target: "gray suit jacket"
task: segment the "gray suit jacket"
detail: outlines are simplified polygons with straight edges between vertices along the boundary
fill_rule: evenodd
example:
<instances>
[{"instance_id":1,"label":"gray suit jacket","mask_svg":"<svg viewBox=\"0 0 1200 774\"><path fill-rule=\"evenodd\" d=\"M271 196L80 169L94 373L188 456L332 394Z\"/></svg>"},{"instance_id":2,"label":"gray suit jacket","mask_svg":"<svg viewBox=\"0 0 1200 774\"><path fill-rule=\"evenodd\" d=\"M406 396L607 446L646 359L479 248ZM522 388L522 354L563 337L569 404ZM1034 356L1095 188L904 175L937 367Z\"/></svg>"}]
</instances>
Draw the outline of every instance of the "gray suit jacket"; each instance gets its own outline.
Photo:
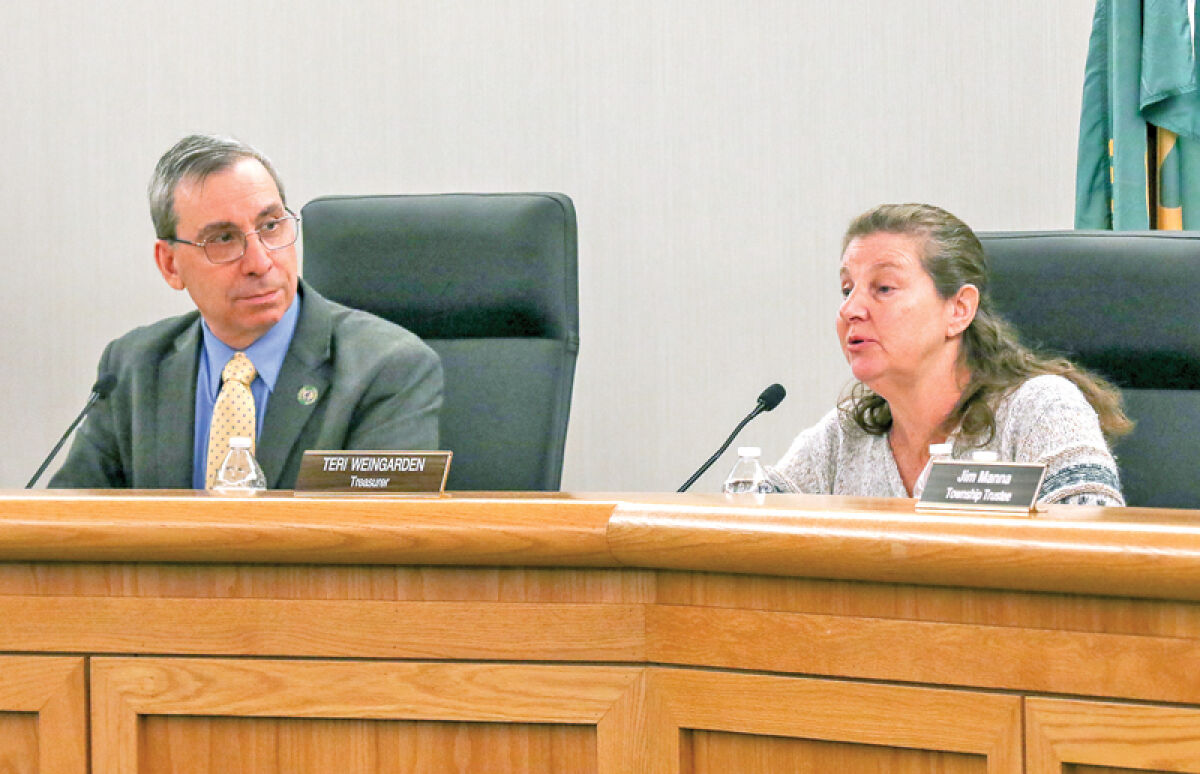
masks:
<instances>
[{"instance_id":1,"label":"gray suit jacket","mask_svg":"<svg viewBox=\"0 0 1200 774\"><path fill-rule=\"evenodd\" d=\"M439 357L412 333L381 318L331 302L301 281L302 311L274 390L269 398L256 451L270 488L293 489L303 451L310 449L420 450L438 447L438 414L442 401L443 379ZM50 480L50 488L192 488L195 394L199 354L202 341L198 311L136 329L107 345L97 372L116 376L115 390L95 407L78 432L64 465ZM315 387L316 400L307 404L299 395Z\"/></svg>"}]
</instances>

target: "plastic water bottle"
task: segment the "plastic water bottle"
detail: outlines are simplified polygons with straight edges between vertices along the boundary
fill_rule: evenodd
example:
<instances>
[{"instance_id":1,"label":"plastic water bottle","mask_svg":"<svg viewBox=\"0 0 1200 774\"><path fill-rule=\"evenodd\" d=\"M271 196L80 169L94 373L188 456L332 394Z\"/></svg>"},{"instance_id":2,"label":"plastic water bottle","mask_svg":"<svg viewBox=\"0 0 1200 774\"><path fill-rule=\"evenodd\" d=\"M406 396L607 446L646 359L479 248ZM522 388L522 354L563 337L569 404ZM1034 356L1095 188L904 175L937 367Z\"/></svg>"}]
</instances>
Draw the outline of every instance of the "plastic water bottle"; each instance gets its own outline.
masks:
<instances>
[{"instance_id":1,"label":"plastic water bottle","mask_svg":"<svg viewBox=\"0 0 1200 774\"><path fill-rule=\"evenodd\" d=\"M770 484L765 471L760 462L761 452L760 447L739 447L737 451L738 459L725 481L723 487L723 492L727 494L765 494L775 492L774 487Z\"/></svg>"},{"instance_id":2,"label":"plastic water bottle","mask_svg":"<svg viewBox=\"0 0 1200 774\"><path fill-rule=\"evenodd\" d=\"M928 445L929 459L913 488L912 494L913 498L920 498L927 484L934 461L953 460L953 442L942 442Z\"/></svg>"},{"instance_id":3,"label":"plastic water bottle","mask_svg":"<svg viewBox=\"0 0 1200 774\"><path fill-rule=\"evenodd\" d=\"M230 448L216 476L214 490L223 494L253 494L267 489L265 475L250 450L251 439L243 437L236 437L229 440Z\"/></svg>"}]
</instances>

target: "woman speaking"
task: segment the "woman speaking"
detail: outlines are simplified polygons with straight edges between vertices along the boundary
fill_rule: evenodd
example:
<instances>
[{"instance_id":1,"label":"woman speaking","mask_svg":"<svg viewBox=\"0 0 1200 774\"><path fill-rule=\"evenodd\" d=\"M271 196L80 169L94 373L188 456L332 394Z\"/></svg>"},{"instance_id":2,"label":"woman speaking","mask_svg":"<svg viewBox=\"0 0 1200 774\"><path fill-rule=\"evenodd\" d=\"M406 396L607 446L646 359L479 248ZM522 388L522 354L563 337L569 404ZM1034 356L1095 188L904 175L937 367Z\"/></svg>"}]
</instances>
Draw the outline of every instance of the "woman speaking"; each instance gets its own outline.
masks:
<instances>
[{"instance_id":1,"label":"woman speaking","mask_svg":"<svg viewBox=\"0 0 1200 774\"><path fill-rule=\"evenodd\" d=\"M922 204L889 204L874 208L852 221L844 237L840 271L842 301L836 320L837 335L856 382L837 408L797 437L784 457L767 471L777 489L786 492L905 497L919 496L931 444L952 442L955 457L967 458L976 449L996 452L1000 460L1044 463L1048 466L1038 502L1123 506L1116 466L1105 439L1128 432L1132 425L1123 412L1117 390L1064 359L1040 356L1020 344L1012 328L995 312L988 294L987 258L977 237L965 223L940 208Z\"/></svg>"}]
</instances>

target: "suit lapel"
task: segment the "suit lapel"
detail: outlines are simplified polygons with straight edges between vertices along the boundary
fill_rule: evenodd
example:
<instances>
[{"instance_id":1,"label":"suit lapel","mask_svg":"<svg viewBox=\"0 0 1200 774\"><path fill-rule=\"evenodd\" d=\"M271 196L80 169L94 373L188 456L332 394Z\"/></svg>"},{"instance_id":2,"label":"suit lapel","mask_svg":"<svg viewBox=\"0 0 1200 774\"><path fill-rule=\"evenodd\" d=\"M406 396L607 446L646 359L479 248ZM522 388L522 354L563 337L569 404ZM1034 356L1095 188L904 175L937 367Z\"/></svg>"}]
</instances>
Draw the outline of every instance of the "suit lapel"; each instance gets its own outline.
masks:
<instances>
[{"instance_id":1,"label":"suit lapel","mask_svg":"<svg viewBox=\"0 0 1200 774\"><path fill-rule=\"evenodd\" d=\"M329 383L328 366L333 320L329 303L301 281L300 285L301 305L300 317L273 392L268 403L256 455L267 478L269 488L277 488L286 464L296 450L301 433L320 401L325 398ZM317 400L308 400L309 388L315 388ZM301 399L301 389L306 391L305 399Z\"/></svg>"},{"instance_id":2,"label":"suit lapel","mask_svg":"<svg viewBox=\"0 0 1200 774\"><path fill-rule=\"evenodd\" d=\"M155 426L144 430L154 438L152 446L154 459L149 461L157 472L148 479L160 482L167 488L192 489L192 481L195 413L195 396L200 338L200 330L198 320L190 326L175 340L173 350L160 361L158 368Z\"/></svg>"}]
</instances>

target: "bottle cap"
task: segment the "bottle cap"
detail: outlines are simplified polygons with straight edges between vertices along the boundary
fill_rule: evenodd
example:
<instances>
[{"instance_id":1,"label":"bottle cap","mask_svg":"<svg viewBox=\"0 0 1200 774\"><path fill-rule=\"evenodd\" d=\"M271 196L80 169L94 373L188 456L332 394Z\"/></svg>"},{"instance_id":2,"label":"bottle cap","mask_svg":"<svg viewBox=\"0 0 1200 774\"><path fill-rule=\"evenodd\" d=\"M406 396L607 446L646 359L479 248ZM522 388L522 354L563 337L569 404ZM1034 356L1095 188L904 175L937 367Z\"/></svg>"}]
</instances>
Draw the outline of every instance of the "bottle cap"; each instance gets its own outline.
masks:
<instances>
[{"instance_id":1,"label":"bottle cap","mask_svg":"<svg viewBox=\"0 0 1200 774\"><path fill-rule=\"evenodd\" d=\"M229 447L232 449L236 449L240 448L249 449L251 446L251 439L244 437L233 437L229 439Z\"/></svg>"},{"instance_id":2,"label":"bottle cap","mask_svg":"<svg viewBox=\"0 0 1200 774\"><path fill-rule=\"evenodd\" d=\"M748 447L737 447L737 453L739 457L761 457L761 447Z\"/></svg>"},{"instance_id":3,"label":"bottle cap","mask_svg":"<svg viewBox=\"0 0 1200 774\"><path fill-rule=\"evenodd\" d=\"M975 451L972 454L972 460L975 462L985 463L996 462L999 460L999 456L998 452L985 450Z\"/></svg>"}]
</instances>

